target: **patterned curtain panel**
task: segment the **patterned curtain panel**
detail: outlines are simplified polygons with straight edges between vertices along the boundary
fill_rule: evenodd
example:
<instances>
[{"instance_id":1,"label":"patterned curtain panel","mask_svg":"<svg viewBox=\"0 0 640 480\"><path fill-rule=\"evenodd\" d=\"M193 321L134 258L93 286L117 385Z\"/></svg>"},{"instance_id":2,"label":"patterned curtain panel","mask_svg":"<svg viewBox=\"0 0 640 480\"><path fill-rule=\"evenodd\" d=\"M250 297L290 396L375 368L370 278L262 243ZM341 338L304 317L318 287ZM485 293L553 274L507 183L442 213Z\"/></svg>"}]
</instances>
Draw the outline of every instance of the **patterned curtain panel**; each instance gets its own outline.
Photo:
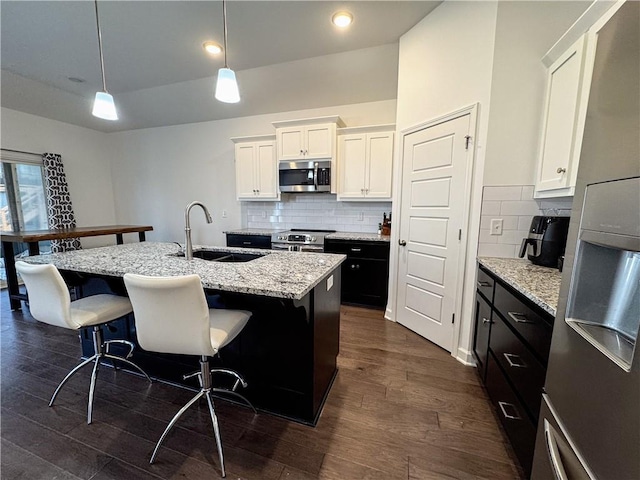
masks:
<instances>
[{"instance_id":1,"label":"patterned curtain panel","mask_svg":"<svg viewBox=\"0 0 640 480\"><path fill-rule=\"evenodd\" d=\"M47 202L47 212L49 228L54 229L75 227L76 223L70 196L62 162L61 155L49 153L44 153L42 156L44 171ZM75 238L70 239L56 240L51 240L51 248L53 253L82 249L79 239Z\"/></svg>"}]
</instances>

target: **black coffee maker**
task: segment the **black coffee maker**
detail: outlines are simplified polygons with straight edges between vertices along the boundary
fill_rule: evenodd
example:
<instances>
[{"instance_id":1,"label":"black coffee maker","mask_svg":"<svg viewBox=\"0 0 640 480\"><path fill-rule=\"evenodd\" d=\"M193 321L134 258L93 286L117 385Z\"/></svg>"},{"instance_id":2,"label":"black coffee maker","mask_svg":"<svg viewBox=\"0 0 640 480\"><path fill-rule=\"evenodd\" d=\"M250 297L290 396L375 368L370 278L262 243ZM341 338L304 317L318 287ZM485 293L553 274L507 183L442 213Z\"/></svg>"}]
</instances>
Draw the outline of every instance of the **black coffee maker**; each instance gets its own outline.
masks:
<instances>
[{"instance_id":1,"label":"black coffee maker","mask_svg":"<svg viewBox=\"0 0 640 480\"><path fill-rule=\"evenodd\" d=\"M519 257L523 258L526 252L529 260L534 264L547 267L558 268L559 258L564 256L570 217L556 216L534 216L529 231L529 236L522 241Z\"/></svg>"}]
</instances>

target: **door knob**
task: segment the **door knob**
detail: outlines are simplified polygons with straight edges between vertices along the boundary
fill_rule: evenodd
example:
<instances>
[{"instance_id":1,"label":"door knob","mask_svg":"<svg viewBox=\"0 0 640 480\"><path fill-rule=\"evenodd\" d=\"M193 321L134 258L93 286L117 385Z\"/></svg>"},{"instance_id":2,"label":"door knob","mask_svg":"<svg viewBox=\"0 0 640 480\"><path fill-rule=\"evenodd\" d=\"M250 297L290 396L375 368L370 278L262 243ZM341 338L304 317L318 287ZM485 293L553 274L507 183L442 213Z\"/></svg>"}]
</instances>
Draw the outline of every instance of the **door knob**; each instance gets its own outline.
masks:
<instances>
[{"instance_id":1,"label":"door knob","mask_svg":"<svg viewBox=\"0 0 640 480\"><path fill-rule=\"evenodd\" d=\"M406 246L406 241L404 240L399 240L399 245L402 246Z\"/></svg>"},{"instance_id":2,"label":"door knob","mask_svg":"<svg viewBox=\"0 0 640 480\"><path fill-rule=\"evenodd\" d=\"M557 170L558 175L559 174L566 173L566 168L559 167Z\"/></svg>"}]
</instances>

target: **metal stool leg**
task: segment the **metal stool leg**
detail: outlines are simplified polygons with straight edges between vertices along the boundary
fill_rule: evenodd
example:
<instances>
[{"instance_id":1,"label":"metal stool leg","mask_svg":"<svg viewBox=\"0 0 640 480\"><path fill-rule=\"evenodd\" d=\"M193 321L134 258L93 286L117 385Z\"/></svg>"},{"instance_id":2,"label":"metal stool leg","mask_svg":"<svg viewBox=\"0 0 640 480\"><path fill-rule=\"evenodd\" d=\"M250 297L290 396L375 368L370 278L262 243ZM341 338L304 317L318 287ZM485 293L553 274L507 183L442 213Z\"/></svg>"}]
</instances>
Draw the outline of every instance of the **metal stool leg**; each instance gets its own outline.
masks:
<instances>
[{"instance_id":1,"label":"metal stool leg","mask_svg":"<svg viewBox=\"0 0 640 480\"><path fill-rule=\"evenodd\" d=\"M173 418L163 433L155 448L150 461L151 465L153 463L160 447L162 443L171 429L183 413L192 405L206 393L202 390L181 408Z\"/></svg>"},{"instance_id":2,"label":"metal stool leg","mask_svg":"<svg viewBox=\"0 0 640 480\"><path fill-rule=\"evenodd\" d=\"M54 392L49 403L50 408L53 404L57 395L66 382L76 373L83 367L96 360L98 355L95 355L85 360L68 373L64 379L60 383Z\"/></svg>"},{"instance_id":3,"label":"metal stool leg","mask_svg":"<svg viewBox=\"0 0 640 480\"><path fill-rule=\"evenodd\" d=\"M219 427L217 418L213 404L210 391L206 391L206 396L209 408L210 415L212 420L217 447L218 452L221 466L222 477L226 477L223 453Z\"/></svg>"},{"instance_id":4,"label":"metal stool leg","mask_svg":"<svg viewBox=\"0 0 640 480\"><path fill-rule=\"evenodd\" d=\"M95 385L98 373L99 366L100 362L99 363L99 358L96 358L93 369L91 379L89 394L88 405L87 424L92 424L92 414L93 402L95 390Z\"/></svg>"}]
</instances>

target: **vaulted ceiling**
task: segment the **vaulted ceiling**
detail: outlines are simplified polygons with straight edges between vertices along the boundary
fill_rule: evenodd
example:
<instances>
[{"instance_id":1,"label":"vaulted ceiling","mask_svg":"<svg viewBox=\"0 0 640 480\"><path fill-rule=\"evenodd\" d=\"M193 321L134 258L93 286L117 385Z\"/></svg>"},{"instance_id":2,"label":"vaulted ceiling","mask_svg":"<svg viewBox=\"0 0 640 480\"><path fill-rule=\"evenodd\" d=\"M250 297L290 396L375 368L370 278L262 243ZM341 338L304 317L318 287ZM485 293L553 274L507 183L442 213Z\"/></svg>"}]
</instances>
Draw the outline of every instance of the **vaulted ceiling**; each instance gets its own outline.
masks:
<instances>
[{"instance_id":1,"label":"vaulted ceiling","mask_svg":"<svg viewBox=\"0 0 640 480\"><path fill-rule=\"evenodd\" d=\"M93 1L1 1L1 106L107 132L195 122L325 106L394 99L397 87L398 39L442 2L436 1L228 1L228 65L236 71L242 99L239 104L223 104L213 99L213 88L217 69L223 65L223 56L212 57L203 52L202 43L210 39L222 44L222 3L218 1L99 1L99 7L108 91L114 95L120 118L116 123L97 119L90 114L94 93L101 88L101 81L94 7ZM332 14L340 10L349 10L355 21L348 29L339 30L330 23Z\"/></svg>"}]
</instances>

